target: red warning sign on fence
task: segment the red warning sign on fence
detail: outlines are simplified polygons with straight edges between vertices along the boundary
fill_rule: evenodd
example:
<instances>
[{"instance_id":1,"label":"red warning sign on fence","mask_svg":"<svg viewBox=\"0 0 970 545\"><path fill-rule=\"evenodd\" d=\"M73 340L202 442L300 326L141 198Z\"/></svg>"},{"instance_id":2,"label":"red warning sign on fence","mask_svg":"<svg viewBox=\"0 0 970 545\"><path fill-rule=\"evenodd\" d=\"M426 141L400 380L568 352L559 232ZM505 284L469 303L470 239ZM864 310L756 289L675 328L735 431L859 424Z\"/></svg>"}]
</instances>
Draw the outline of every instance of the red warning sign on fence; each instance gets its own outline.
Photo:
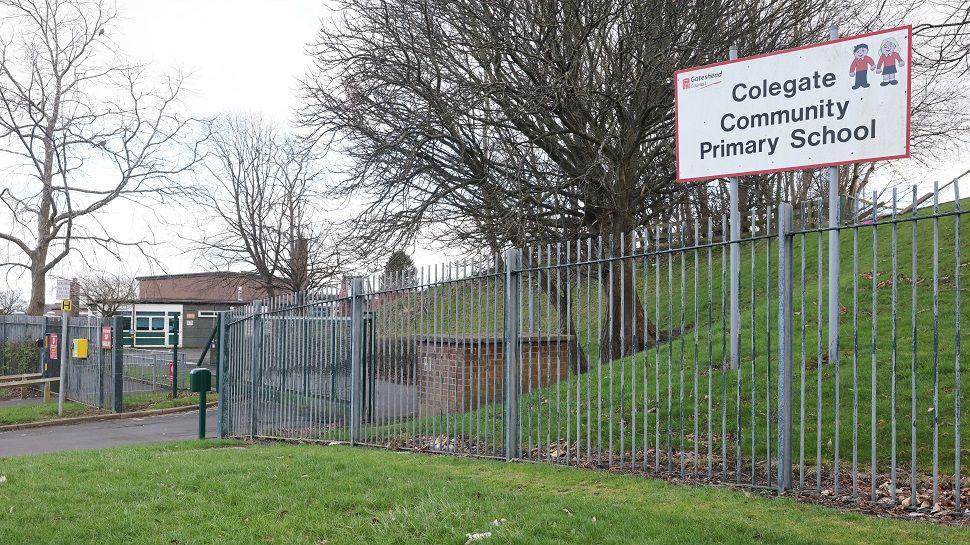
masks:
<instances>
[{"instance_id":1,"label":"red warning sign on fence","mask_svg":"<svg viewBox=\"0 0 970 545\"><path fill-rule=\"evenodd\" d=\"M59 336L55 333L50 333L49 336L49 359L53 360L57 360L59 356Z\"/></svg>"},{"instance_id":2,"label":"red warning sign on fence","mask_svg":"<svg viewBox=\"0 0 970 545\"><path fill-rule=\"evenodd\" d=\"M112 326L102 326L101 333L101 349L112 349Z\"/></svg>"}]
</instances>

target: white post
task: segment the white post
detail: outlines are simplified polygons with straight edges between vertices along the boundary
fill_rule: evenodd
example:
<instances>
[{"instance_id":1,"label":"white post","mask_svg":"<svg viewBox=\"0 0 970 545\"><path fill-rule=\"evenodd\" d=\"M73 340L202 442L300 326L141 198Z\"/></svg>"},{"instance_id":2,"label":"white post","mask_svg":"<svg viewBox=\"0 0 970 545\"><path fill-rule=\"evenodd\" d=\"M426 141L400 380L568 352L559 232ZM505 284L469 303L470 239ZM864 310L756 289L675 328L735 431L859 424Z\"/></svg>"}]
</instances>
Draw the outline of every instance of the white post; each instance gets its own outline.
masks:
<instances>
[{"instance_id":1,"label":"white post","mask_svg":"<svg viewBox=\"0 0 970 545\"><path fill-rule=\"evenodd\" d=\"M838 167L827 167L829 209L828 218L829 233L828 310L828 363L835 364L839 359L839 330L840 308L839 298L840 250L840 234L838 230L841 217L841 204L839 196L839 176ZM832 26L829 31L829 40L838 39L838 27Z\"/></svg>"},{"instance_id":2,"label":"white post","mask_svg":"<svg viewBox=\"0 0 970 545\"><path fill-rule=\"evenodd\" d=\"M740 308L739 304L740 288L740 233L741 230L738 194L739 190L739 177L729 178L730 246L730 291L729 295L730 303L730 367L738 370L740 361ZM737 49L734 45L729 48L729 58L732 60L737 58Z\"/></svg>"}]
</instances>

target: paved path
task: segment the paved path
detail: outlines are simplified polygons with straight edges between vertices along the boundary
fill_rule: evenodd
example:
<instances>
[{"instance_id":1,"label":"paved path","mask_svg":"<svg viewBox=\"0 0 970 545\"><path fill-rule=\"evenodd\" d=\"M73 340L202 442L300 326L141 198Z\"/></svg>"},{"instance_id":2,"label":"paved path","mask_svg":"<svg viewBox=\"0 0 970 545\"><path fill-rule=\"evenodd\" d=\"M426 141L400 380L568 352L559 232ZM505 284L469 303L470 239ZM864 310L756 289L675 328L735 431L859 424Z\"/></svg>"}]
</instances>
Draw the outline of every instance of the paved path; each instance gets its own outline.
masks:
<instances>
[{"instance_id":1,"label":"paved path","mask_svg":"<svg viewBox=\"0 0 970 545\"><path fill-rule=\"evenodd\" d=\"M25 399L11 398L0 400L0 408L23 406L30 405L34 405L43 403L43 397L29 397Z\"/></svg>"},{"instance_id":2,"label":"paved path","mask_svg":"<svg viewBox=\"0 0 970 545\"><path fill-rule=\"evenodd\" d=\"M94 449L115 446L140 444L197 438L198 426L198 411L139 418L130 418L2 432L0 432L0 456L11 456L59 451ZM216 416L214 408L207 412L207 437L214 437Z\"/></svg>"}]
</instances>

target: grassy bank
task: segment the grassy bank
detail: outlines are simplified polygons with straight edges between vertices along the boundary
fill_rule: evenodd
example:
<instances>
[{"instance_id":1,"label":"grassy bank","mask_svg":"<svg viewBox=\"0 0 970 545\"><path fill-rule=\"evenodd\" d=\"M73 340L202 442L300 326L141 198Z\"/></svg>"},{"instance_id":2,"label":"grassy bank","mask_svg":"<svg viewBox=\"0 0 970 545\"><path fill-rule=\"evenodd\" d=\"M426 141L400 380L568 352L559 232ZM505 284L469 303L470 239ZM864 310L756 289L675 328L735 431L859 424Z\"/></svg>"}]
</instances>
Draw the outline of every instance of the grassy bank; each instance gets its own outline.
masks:
<instances>
[{"instance_id":1,"label":"grassy bank","mask_svg":"<svg viewBox=\"0 0 970 545\"><path fill-rule=\"evenodd\" d=\"M526 395L520 404L524 444L544 449L565 439L605 450L643 448L645 435L655 448L657 427L661 434L659 447L718 452L725 441L731 453L739 443L742 457L763 459L774 439L772 430L777 366L777 244L772 240L743 243L741 270L741 370L721 372L726 346L725 247L617 261L604 267L605 274L630 273L649 320L675 339L641 352L622 346L619 353L601 354L600 333L604 327L609 295L598 282L588 280L587 266L560 267L547 276L527 275L522 279L523 330L539 334L573 333L591 365L584 374L570 368L568 379ZM850 464L855 450L860 466L868 468L875 435L875 458L882 469L891 461L895 414L896 458L907 467L915 444L918 469L929 472L933 464L933 421L938 421L938 462L944 473L952 473L955 456L956 325L970 323L970 238L963 224L958 244L955 218L928 219L931 209L920 209L921 221L842 230L840 363L837 368L827 358L827 232L794 236L794 439L797 450L803 441L806 465L814 466L819 447L822 460L831 465L837 446L842 465ZM456 282L381 305L374 313L378 331L389 337L412 334L501 334L502 290L498 281ZM482 407L418 421L416 428L428 434L463 429L474 438L495 442L494 430L501 430L501 411L485 399ZM545 293L550 285L570 292L572 326L560 325ZM934 317L933 244L935 228L938 244L936 313ZM970 388L970 375L964 363L959 383L965 397ZM961 270L960 307L957 313L956 269ZM961 436L970 437L970 419L961 419ZM539 382L525 369L521 380L526 384ZM970 449L963 447L963 462L970 460ZM892 275L894 237L896 276ZM955 206L948 204L940 212L952 212ZM491 376L492 395L499 396Z\"/></svg>"}]
</instances>

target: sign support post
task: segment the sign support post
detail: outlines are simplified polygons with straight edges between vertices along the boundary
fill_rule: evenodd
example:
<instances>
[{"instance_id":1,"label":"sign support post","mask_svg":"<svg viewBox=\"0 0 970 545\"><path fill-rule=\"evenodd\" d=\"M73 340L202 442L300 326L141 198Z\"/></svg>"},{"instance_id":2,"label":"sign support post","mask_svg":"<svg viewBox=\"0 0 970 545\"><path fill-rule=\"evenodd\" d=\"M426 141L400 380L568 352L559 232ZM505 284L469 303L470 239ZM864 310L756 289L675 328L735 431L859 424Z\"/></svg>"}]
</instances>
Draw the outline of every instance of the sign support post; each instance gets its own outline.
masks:
<instances>
[{"instance_id":1,"label":"sign support post","mask_svg":"<svg viewBox=\"0 0 970 545\"><path fill-rule=\"evenodd\" d=\"M729 179L730 233L730 344L730 369L738 369L740 365L740 308L739 304L740 288L740 229L739 192L739 177L733 177ZM738 54L736 46L731 46L729 50L729 60L735 60Z\"/></svg>"},{"instance_id":2,"label":"sign support post","mask_svg":"<svg viewBox=\"0 0 970 545\"><path fill-rule=\"evenodd\" d=\"M793 284L793 245L792 224L793 208L789 202L781 202L778 207L778 344L777 411L777 485L779 494L791 490L792 472L792 360Z\"/></svg>"},{"instance_id":3,"label":"sign support post","mask_svg":"<svg viewBox=\"0 0 970 545\"><path fill-rule=\"evenodd\" d=\"M839 302L840 246L840 235L838 229L841 217L841 203L839 195L839 172L837 166L827 167L829 209L828 214L829 237L828 306L828 359L830 363L837 363L839 356L839 324L840 306ZM833 26L829 30L829 40L838 40L838 28Z\"/></svg>"}]
</instances>

